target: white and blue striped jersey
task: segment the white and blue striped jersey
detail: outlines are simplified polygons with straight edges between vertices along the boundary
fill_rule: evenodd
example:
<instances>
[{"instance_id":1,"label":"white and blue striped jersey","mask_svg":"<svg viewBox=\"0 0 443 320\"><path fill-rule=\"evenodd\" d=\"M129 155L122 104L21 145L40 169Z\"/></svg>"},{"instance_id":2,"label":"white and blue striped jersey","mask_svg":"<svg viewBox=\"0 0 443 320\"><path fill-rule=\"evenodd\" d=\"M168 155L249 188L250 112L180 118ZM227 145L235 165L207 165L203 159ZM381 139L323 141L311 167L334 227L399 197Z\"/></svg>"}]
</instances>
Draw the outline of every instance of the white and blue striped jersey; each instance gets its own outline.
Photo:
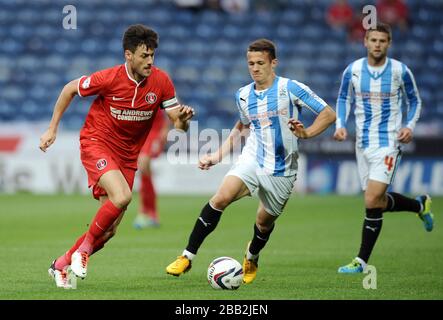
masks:
<instances>
[{"instance_id":1,"label":"white and blue striped jersey","mask_svg":"<svg viewBox=\"0 0 443 320\"><path fill-rule=\"evenodd\" d=\"M350 64L344 71L337 101L336 111L337 115L336 129L345 127L352 104L355 106L356 136L356 145L361 148L397 147L399 143L397 139L397 135L402 126L402 100L405 95L408 108L407 112L406 127L413 130L419 117L421 109L421 99L412 73L406 65L396 60L388 58L383 69L378 72L372 72L366 58L362 58Z\"/></svg>"},{"instance_id":2,"label":"white and blue striped jersey","mask_svg":"<svg viewBox=\"0 0 443 320\"><path fill-rule=\"evenodd\" d=\"M250 134L242 151L241 159L256 161L265 174L276 176L288 176L296 174L298 153L297 138L290 130L287 123L290 118L298 119L299 113L304 106L315 113L321 112L327 104L305 85L294 80L276 76L272 86L261 92L256 91L254 82L239 89L236 94L236 102L242 123L250 126Z\"/></svg>"}]
</instances>

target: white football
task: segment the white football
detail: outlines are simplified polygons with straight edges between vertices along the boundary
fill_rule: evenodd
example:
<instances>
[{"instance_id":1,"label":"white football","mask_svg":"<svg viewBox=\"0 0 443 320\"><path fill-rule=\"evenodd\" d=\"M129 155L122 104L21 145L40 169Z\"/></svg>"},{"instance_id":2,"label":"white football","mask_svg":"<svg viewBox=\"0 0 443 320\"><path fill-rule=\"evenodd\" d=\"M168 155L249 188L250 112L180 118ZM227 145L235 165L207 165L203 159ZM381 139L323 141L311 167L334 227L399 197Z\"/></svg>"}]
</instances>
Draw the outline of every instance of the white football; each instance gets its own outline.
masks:
<instances>
[{"instance_id":1,"label":"white football","mask_svg":"<svg viewBox=\"0 0 443 320\"><path fill-rule=\"evenodd\" d=\"M215 289L235 290L239 288L242 283L243 279L243 272L242 265L236 260L230 257L220 257L213 260L210 264L208 268L207 274L207 278L210 285Z\"/></svg>"}]
</instances>

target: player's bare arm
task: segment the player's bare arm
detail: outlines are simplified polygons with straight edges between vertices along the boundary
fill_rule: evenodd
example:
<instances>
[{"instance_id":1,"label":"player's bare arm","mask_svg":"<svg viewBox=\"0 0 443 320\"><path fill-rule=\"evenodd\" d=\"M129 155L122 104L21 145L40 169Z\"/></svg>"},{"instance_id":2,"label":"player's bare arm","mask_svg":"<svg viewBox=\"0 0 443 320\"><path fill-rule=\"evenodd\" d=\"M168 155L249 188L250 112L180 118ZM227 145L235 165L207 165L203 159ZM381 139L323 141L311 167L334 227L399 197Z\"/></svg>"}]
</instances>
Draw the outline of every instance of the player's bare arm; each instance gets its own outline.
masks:
<instances>
[{"instance_id":1,"label":"player's bare arm","mask_svg":"<svg viewBox=\"0 0 443 320\"><path fill-rule=\"evenodd\" d=\"M310 127L306 128L304 126L300 121L293 119L288 120L288 125L293 134L299 138L306 139L314 137L318 135L328 128L331 124L335 122L336 118L335 112L330 106L326 106L318 115Z\"/></svg>"},{"instance_id":2,"label":"player's bare arm","mask_svg":"<svg viewBox=\"0 0 443 320\"><path fill-rule=\"evenodd\" d=\"M179 130L187 131L189 127L189 121L195 114L195 112L193 108L189 106L185 105L181 105L179 106L174 108L168 109L166 109L168 117L172 122L173 123L175 128Z\"/></svg>"},{"instance_id":3,"label":"player's bare arm","mask_svg":"<svg viewBox=\"0 0 443 320\"><path fill-rule=\"evenodd\" d=\"M347 139L347 132L346 128L337 128L335 132L333 138L338 141L343 141Z\"/></svg>"},{"instance_id":4,"label":"player's bare arm","mask_svg":"<svg viewBox=\"0 0 443 320\"><path fill-rule=\"evenodd\" d=\"M398 138L399 142L403 143L407 143L411 142L413 137L413 133L411 129L406 127L401 129L400 130L398 134Z\"/></svg>"},{"instance_id":5,"label":"player's bare arm","mask_svg":"<svg viewBox=\"0 0 443 320\"><path fill-rule=\"evenodd\" d=\"M50 122L49 127L43 134L40 138L39 148L44 152L55 142L56 138L57 130L62 116L70 104L75 95L78 93L78 85L79 79L77 79L72 81L65 85L60 94L56 102L53 113L52 118Z\"/></svg>"},{"instance_id":6,"label":"player's bare arm","mask_svg":"<svg viewBox=\"0 0 443 320\"><path fill-rule=\"evenodd\" d=\"M246 137L249 133L249 125L245 125L239 121L237 121L232 130L228 138L224 141L222 146L215 153L209 154L204 155L199 161L199 168L203 170L209 170L211 166L212 166L222 161L222 160L227 154L231 153L234 148L240 143L242 137Z\"/></svg>"}]
</instances>

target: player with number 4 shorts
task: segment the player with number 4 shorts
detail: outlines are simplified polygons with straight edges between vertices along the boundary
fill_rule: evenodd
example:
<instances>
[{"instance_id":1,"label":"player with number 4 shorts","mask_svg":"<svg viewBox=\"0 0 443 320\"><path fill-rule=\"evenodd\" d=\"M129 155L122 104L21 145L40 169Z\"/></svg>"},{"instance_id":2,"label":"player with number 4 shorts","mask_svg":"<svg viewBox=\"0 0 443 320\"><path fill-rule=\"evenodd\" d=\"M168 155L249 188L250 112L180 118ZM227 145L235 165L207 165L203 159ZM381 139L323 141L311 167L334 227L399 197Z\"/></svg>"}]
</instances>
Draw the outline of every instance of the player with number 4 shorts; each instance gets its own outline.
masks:
<instances>
[{"instance_id":1,"label":"player with number 4 shorts","mask_svg":"<svg viewBox=\"0 0 443 320\"><path fill-rule=\"evenodd\" d=\"M413 131L420 114L422 104L416 84L412 73L406 65L399 61L387 57L387 53L392 41L392 35L390 27L380 22L375 29L371 29L366 32L364 43L367 50L367 57L354 61L344 71L337 101L337 117L334 138L340 142L347 138L346 122L352 105L355 105L356 143L356 156L359 176L364 194L366 213L363 225L361 246L358 254L350 263L339 268L338 273L363 273L382 227L383 217L384 212L408 211L416 213L422 222L426 231L432 231L434 223L431 207L431 197L427 195L421 195L414 199L395 192L387 192L388 188L392 183L402 155L402 145L410 142L413 137ZM402 127L402 100L405 96L408 107L407 116Z\"/></svg>"}]
</instances>

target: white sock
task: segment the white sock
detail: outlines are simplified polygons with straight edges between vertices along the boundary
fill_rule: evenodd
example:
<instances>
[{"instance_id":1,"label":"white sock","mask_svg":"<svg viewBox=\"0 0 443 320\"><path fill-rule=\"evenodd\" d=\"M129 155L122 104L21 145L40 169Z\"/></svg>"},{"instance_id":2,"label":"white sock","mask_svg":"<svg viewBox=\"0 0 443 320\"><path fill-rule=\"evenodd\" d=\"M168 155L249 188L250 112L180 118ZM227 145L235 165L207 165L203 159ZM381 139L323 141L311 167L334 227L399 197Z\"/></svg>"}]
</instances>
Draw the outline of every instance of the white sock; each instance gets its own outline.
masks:
<instances>
[{"instance_id":1,"label":"white sock","mask_svg":"<svg viewBox=\"0 0 443 320\"><path fill-rule=\"evenodd\" d=\"M190 252L185 249L182 254L184 256L185 256L190 260L192 260L195 256L196 255Z\"/></svg>"},{"instance_id":2,"label":"white sock","mask_svg":"<svg viewBox=\"0 0 443 320\"><path fill-rule=\"evenodd\" d=\"M246 255L247 260L256 260L259 256L259 254L255 254L255 255L250 253L249 250L247 250Z\"/></svg>"},{"instance_id":3,"label":"white sock","mask_svg":"<svg viewBox=\"0 0 443 320\"><path fill-rule=\"evenodd\" d=\"M363 268L363 271L366 267L367 263L360 258L358 257L354 258L360 263Z\"/></svg>"}]
</instances>

